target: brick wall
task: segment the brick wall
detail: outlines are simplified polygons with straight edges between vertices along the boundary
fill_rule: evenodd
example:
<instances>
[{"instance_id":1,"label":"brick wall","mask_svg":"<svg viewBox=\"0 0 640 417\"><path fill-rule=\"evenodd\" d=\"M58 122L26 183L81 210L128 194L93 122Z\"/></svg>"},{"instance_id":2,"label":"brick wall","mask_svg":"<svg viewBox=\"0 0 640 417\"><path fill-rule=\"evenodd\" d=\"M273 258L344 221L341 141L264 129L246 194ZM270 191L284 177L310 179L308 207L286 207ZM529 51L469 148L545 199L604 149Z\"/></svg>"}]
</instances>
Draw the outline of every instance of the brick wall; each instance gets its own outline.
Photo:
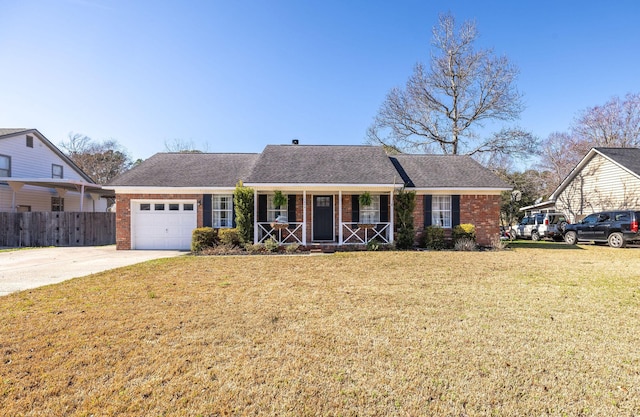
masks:
<instances>
[{"instance_id":1,"label":"brick wall","mask_svg":"<svg viewBox=\"0 0 640 417\"><path fill-rule=\"evenodd\" d=\"M462 224L469 223L474 225L476 229L476 240L479 245L490 246L492 238L499 235L500 195L461 195L460 202L460 220Z\"/></svg>"},{"instance_id":2,"label":"brick wall","mask_svg":"<svg viewBox=\"0 0 640 417\"><path fill-rule=\"evenodd\" d=\"M478 245L489 246L493 237L499 234L500 195L460 195L460 224L468 223L473 224L476 228L476 237ZM413 214L416 233L417 240L424 229L424 195L417 195L415 208ZM447 229L444 234L450 237L451 230Z\"/></svg>"},{"instance_id":3,"label":"brick wall","mask_svg":"<svg viewBox=\"0 0 640 417\"><path fill-rule=\"evenodd\" d=\"M202 202L203 194L125 194L116 196L116 250L131 250L131 200L182 200L195 199ZM203 223L203 209L201 204L197 204L197 227L202 227Z\"/></svg>"}]
</instances>

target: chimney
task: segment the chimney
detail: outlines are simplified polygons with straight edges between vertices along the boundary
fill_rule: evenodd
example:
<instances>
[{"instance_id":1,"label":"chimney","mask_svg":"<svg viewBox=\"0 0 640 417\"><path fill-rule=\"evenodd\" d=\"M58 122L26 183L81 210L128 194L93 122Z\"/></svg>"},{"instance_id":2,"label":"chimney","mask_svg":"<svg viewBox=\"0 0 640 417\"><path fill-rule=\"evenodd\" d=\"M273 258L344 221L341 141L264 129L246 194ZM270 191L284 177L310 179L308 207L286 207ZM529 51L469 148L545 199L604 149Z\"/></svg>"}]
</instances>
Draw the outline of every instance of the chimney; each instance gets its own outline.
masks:
<instances>
[{"instance_id":1,"label":"chimney","mask_svg":"<svg viewBox=\"0 0 640 417\"><path fill-rule=\"evenodd\" d=\"M290 142L292 142L292 145L297 145L299 144L299 140L298 139L294 139Z\"/></svg>"}]
</instances>

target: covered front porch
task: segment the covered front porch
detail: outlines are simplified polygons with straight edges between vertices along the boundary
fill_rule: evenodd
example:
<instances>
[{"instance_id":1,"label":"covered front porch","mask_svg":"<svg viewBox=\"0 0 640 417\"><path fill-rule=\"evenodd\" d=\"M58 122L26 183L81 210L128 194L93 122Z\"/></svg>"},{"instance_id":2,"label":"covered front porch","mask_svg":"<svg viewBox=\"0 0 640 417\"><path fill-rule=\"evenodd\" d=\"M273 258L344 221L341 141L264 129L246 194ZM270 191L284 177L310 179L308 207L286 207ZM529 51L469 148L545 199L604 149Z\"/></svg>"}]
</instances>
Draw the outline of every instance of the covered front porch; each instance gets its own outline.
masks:
<instances>
[{"instance_id":1,"label":"covered front porch","mask_svg":"<svg viewBox=\"0 0 640 417\"><path fill-rule=\"evenodd\" d=\"M254 189L254 243L264 243L272 239L280 245L298 244L306 246L313 245L364 245L375 240L383 244L393 243L394 239L393 189L309 189L287 189L283 188ZM369 198L360 198L365 193Z\"/></svg>"}]
</instances>

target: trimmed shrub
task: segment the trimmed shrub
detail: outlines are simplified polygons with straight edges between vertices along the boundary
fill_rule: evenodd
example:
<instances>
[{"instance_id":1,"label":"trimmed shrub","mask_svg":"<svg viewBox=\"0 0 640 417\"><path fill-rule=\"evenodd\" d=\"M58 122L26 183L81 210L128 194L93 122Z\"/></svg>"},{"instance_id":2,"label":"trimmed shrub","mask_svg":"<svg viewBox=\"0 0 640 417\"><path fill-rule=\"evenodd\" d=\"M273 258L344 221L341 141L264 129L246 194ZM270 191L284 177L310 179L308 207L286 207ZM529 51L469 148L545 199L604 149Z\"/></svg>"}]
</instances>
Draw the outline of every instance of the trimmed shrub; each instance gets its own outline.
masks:
<instances>
[{"instance_id":1,"label":"trimmed shrub","mask_svg":"<svg viewBox=\"0 0 640 417\"><path fill-rule=\"evenodd\" d=\"M264 242L264 247L267 251L272 252L274 252L278 250L279 246L279 244L275 239L271 238Z\"/></svg>"},{"instance_id":2,"label":"trimmed shrub","mask_svg":"<svg viewBox=\"0 0 640 417\"><path fill-rule=\"evenodd\" d=\"M398 229L396 244L397 249L408 249L414 246L415 238L415 232L413 220L413 214L416 204L416 195L415 191L407 191L403 188L396 193L395 200L395 206L396 222Z\"/></svg>"},{"instance_id":3,"label":"trimmed shrub","mask_svg":"<svg viewBox=\"0 0 640 417\"><path fill-rule=\"evenodd\" d=\"M426 248L434 250L442 250L446 248L445 240L445 236L444 229L439 227L429 226L424 229L420 241L420 246Z\"/></svg>"},{"instance_id":4,"label":"trimmed shrub","mask_svg":"<svg viewBox=\"0 0 640 417\"><path fill-rule=\"evenodd\" d=\"M461 224L455 226L452 231L452 236L454 243L461 239L470 239L474 241L476 240L476 235L475 226L472 224Z\"/></svg>"},{"instance_id":5,"label":"trimmed shrub","mask_svg":"<svg viewBox=\"0 0 640 417\"><path fill-rule=\"evenodd\" d=\"M218 235L216 230L210 227L195 228L192 233L191 250L193 252L199 252L203 250L203 249L215 247L218 241Z\"/></svg>"},{"instance_id":6,"label":"trimmed shrub","mask_svg":"<svg viewBox=\"0 0 640 417\"><path fill-rule=\"evenodd\" d=\"M366 243L367 252L368 251L377 251L380 249L380 245L381 245L379 241L375 239L373 239Z\"/></svg>"},{"instance_id":7,"label":"trimmed shrub","mask_svg":"<svg viewBox=\"0 0 640 417\"><path fill-rule=\"evenodd\" d=\"M254 217L253 213L254 207L254 190L244 186L241 180L236 186L233 199L236 224L241 243L249 243L253 241L253 225Z\"/></svg>"},{"instance_id":8,"label":"trimmed shrub","mask_svg":"<svg viewBox=\"0 0 640 417\"><path fill-rule=\"evenodd\" d=\"M288 253L294 253L298 251L300 246L298 243L293 243L285 246L285 251Z\"/></svg>"},{"instance_id":9,"label":"trimmed shrub","mask_svg":"<svg viewBox=\"0 0 640 417\"><path fill-rule=\"evenodd\" d=\"M218 236L221 243L228 246L240 246L241 242L240 234L236 228L232 228L228 229L220 229L218 232Z\"/></svg>"}]
</instances>

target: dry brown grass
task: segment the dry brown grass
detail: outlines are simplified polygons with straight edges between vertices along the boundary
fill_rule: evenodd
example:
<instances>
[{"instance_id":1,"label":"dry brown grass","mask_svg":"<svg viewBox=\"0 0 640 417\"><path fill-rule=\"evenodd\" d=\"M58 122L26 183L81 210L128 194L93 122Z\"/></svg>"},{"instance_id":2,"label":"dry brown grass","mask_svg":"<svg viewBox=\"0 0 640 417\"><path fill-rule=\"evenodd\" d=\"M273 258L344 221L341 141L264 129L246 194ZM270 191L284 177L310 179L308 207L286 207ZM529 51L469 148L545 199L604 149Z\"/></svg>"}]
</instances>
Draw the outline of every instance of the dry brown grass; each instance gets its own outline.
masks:
<instances>
[{"instance_id":1,"label":"dry brown grass","mask_svg":"<svg viewBox=\"0 0 640 417\"><path fill-rule=\"evenodd\" d=\"M501 252L344 253L329 256L215 257L188 257L149 262L0 298L0 414L15 416L174 416L260 415L265 416L340 416L635 415L640 414L640 259L638 249L614 250L605 247L583 246L571 250L524 248Z\"/></svg>"}]
</instances>

